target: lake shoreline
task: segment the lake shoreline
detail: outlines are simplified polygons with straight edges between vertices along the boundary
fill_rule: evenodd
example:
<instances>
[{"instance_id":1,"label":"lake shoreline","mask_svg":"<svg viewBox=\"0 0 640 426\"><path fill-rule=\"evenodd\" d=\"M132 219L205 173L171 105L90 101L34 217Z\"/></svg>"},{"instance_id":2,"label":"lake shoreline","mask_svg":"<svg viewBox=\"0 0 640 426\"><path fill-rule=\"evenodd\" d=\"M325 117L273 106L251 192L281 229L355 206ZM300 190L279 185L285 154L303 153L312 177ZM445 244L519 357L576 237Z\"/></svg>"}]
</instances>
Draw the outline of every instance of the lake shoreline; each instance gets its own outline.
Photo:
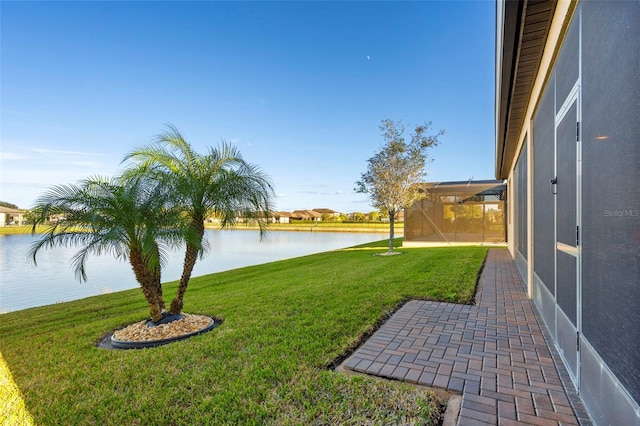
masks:
<instances>
[{"instance_id":1,"label":"lake shoreline","mask_svg":"<svg viewBox=\"0 0 640 426\"><path fill-rule=\"evenodd\" d=\"M268 226L268 231L304 232L330 232L353 233L371 233L388 234L389 232L388 225L387 228L359 226L346 226L324 225L319 226L309 225L280 225L277 224ZM238 225L235 227L225 229L228 230L242 230L255 231L259 230L259 226L245 225ZM216 230L223 230L217 226L205 225L205 229ZM403 227L395 230L396 236L402 236L403 232Z\"/></svg>"},{"instance_id":2,"label":"lake shoreline","mask_svg":"<svg viewBox=\"0 0 640 426\"><path fill-rule=\"evenodd\" d=\"M357 233L372 233L389 234L389 224L379 223L366 224L340 223L326 223L320 222L316 224L269 224L268 231L308 232L334 232ZM9 235L32 234L32 225L26 225L24 226L12 226L0 227L0 235ZM239 224L232 228L226 228L229 230L259 230L258 225ZM395 225L395 236L402 236L404 229L403 223ZM205 229L214 230L221 230L220 226L213 224L205 224ZM45 233L48 227L44 226L38 226L36 230L35 234L41 234Z\"/></svg>"},{"instance_id":3,"label":"lake shoreline","mask_svg":"<svg viewBox=\"0 0 640 426\"><path fill-rule=\"evenodd\" d=\"M20 310L32 307L52 304L139 287L128 261L110 256L92 256L86 261L87 281L80 283L74 273L71 260L78 250L77 246L63 247L42 251L38 258L38 267L34 265L27 253L34 242L41 237L28 234L0 236L0 273L2 280L0 291L0 313ZM206 255L196 263L192 277L323 252L375 241L386 240L388 236L380 233L348 232L288 232L273 230L260 239L257 232L233 232L229 230L207 229L205 235L208 248ZM162 283L177 281L182 273L184 247L174 247L167 250L166 262L162 271ZM249 230L246 226L235 229Z\"/></svg>"}]
</instances>

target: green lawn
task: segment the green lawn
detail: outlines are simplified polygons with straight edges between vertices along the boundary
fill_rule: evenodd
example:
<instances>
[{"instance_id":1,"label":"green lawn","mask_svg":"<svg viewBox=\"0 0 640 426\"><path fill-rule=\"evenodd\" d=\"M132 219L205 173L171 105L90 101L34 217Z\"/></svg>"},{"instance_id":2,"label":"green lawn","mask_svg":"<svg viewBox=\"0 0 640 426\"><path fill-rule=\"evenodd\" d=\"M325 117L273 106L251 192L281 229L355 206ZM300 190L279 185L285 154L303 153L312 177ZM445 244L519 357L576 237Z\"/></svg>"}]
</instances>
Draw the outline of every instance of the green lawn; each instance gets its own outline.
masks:
<instances>
[{"instance_id":1,"label":"green lawn","mask_svg":"<svg viewBox=\"0 0 640 426\"><path fill-rule=\"evenodd\" d=\"M32 231L32 225L25 225L19 226L10 226L0 227L0 235L24 234L30 234ZM46 227L42 226L38 226L37 233L41 233L45 231Z\"/></svg>"},{"instance_id":2,"label":"green lawn","mask_svg":"<svg viewBox=\"0 0 640 426\"><path fill-rule=\"evenodd\" d=\"M468 303L473 299L475 281L487 251L481 247L402 249L404 256L372 256L387 244L383 241L353 249L325 253L229 271L192 279L185 301L185 312L211 315L225 321L211 332L153 349L123 351L98 349L95 345L106 332L142 319L149 313L139 289L0 315L0 351L24 397L27 408L38 424L190 425L201 424L432 424L440 415L437 399L431 392L409 386L331 371L328 366L370 333L377 322L409 297ZM167 284L167 295L174 295L175 283Z\"/></svg>"}]
</instances>

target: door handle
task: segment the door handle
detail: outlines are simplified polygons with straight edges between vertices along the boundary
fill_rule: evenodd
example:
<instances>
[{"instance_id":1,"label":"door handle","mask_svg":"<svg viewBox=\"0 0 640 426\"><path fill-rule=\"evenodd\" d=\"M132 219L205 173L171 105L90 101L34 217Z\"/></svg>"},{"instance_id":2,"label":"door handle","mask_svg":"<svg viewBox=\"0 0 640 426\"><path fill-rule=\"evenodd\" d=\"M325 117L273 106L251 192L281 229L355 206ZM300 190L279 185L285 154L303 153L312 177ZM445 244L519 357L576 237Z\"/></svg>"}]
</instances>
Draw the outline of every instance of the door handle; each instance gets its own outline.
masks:
<instances>
[{"instance_id":1,"label":"door handle","mask_svg":"<svg viewBox=\"0 0 640 426\"><path fill-rule=\"evenodd\" d=\"M550 183L550 189L552 194L555 195L557 194L557 177L555 177L549 181Z\"/></svg>"}]
</instances>

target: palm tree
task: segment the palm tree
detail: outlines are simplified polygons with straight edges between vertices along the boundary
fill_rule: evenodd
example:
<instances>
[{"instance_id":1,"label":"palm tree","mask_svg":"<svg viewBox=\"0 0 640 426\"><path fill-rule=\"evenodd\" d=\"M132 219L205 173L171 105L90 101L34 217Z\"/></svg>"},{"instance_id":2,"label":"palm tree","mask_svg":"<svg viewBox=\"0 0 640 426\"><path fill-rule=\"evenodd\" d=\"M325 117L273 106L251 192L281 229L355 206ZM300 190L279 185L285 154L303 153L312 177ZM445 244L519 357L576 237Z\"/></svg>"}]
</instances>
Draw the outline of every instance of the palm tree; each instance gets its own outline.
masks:
<instances>
[{"instance_id":1,"label":"palm tree","mask_svg":"<svg viewBox=\"0 0 640 426\"><path fill-rule=\"evenodd\" d=\"M154 181L141 178L130 179L108 178L97 176L83 180L77 185L62 185L54 187L37 199L35 209L37 216L32 229L34 234L37 225L45 223L52 214L66 218L50 225L43 237L32 245L29 254L35 265L38 252L43 248L75 245L83 247L72 258L75 274L80 281L87 281L85 266L89 255L111 254L120 259L128 259L150 308L151 320L160 321L164 307L161 283L161 267L165 261L168 247L178 246L185 237L184 229L180 228L180 212L166 204L166 190Z\"/></svg>"},{"instance_id":2,"label":"palm tree","mask_svg":"<svg viewBox=\"0 0 640 426\"><path fill-rule=\"evenodd\" d=\"M156 137L152 144L138 148L125 156L123 162L130 160L134 163L125 173L129 176L145 176L153 179L168 190L176 206L180 206L188 217L189 223L187 231L196 237L195 241L186 240L186 248L181 278L177 293L170 306L170 314L181 314L185 294L193 269L198 257L204 255L204 220L213 214L220 218L222 228L233 227L237 220L238 214L255 219L259 225L260 239L268 228L267 220L272 212L273 186L269 179L258 167L243 160L239 150L223 141L218 148L212 148L204 155L197 153L174 126L168 126L167 130Z\"/></svg>"}]
</instances>

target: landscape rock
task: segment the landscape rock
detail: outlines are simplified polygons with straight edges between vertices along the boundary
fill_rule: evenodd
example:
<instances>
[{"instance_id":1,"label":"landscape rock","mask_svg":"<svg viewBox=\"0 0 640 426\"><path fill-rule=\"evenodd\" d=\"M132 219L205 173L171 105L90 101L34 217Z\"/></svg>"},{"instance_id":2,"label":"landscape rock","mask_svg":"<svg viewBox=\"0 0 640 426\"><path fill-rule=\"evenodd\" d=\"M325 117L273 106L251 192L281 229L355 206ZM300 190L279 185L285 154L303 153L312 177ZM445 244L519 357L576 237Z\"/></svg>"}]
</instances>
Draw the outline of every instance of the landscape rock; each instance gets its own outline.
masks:
<instances>
[{"instance_id":1,"label":"landscape rock","mask_svg":"<svg viewBox=\"0 0 640 426\"><path fill-rule=\"evenodd\" d=\"M144 342L160 340L171 339L195 333L208 327L214 322L212 318L202 315L182 314L184 318L176 320L164 324L154 325L149 325L149 320L144 320L130 325L113 333L112 339L127 342Z\"/></svg>"}]
</instances>

